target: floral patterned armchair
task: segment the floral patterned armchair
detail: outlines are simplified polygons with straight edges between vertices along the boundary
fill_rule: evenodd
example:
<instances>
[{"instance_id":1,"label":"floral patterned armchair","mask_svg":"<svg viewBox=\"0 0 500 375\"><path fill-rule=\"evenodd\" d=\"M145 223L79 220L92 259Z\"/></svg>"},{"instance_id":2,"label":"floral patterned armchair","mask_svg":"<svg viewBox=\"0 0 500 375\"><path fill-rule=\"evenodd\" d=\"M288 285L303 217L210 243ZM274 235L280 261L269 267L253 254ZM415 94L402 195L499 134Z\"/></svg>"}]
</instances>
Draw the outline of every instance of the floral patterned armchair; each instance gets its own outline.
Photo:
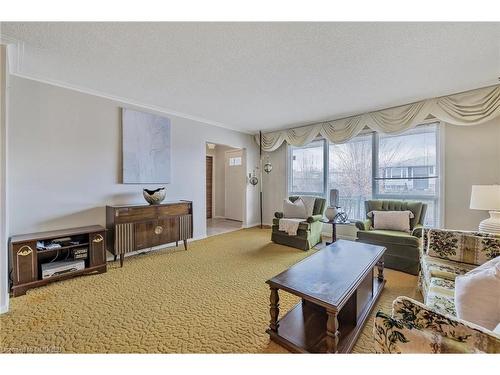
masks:
<instances>
[{"instance_id":1,"label":"floral patterned armchair","mask_svg":"<svg viewBox=\"0 0 500 375\"><path fill-rule=\"evenodd\" d=\"M406 297L398 297L393 303L392 316L381 312L377 313L374 324L374 332L377 351L381 353L500 353L500 336L475 324L461 320L456 317L454 297L455 285L455 276L464 274L487 261L500 255L500 236L479 232L436 229L425 229L420 254L420 270L418 284L424 298L424 304Z\"/></svg>"},{"instance_id":2,"label":"floral patterned armchair","mask_svg":"<svg viewBox=\"0 0 500 375\"><path fill-rule=\"evenodd\" d=\"M455 287L455 277L466 273L480 265L500 255L500 235L490 234L482 232L439 229L424 229L423 244L420 250L420 270L418 283L424 299L424 303L438 312L445 314L455 315L454 291Z\"/></svg>"},{"instance_id":3,"label":"floral patterned armchair","mask_svg":"<svg viewBox=\"0 0 500 375\"><path fill-rule=\"evenodd\" d=\"M421 303L406 297L398 297L393 303L392 315L388 315L382 312L377 313L374 326L375 348L378 353L500 353L500 336L484 328L449 315L444 315L433 310Z\"/></svg>"}]
</instances>

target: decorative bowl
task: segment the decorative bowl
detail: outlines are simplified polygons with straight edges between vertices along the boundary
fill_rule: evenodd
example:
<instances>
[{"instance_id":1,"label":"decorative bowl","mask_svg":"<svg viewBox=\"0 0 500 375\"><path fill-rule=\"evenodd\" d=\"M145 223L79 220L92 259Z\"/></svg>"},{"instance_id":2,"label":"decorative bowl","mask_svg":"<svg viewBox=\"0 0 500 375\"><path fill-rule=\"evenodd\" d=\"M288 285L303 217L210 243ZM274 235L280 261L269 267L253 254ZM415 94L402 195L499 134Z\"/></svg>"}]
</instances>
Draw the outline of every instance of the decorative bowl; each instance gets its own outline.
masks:
<instances>
[{"instance_id":1,"label":"decorative bowl","mask_svg":"<svg viewBox=\"0 0 500 375\"><path fill-rule=\"evenodd\" d=\"M159 204L165 199L166 193L166 189L163 187L154 190L144 189L143 190L143 195L146 201L151 205Z\"/></svg>"}]
</instances>

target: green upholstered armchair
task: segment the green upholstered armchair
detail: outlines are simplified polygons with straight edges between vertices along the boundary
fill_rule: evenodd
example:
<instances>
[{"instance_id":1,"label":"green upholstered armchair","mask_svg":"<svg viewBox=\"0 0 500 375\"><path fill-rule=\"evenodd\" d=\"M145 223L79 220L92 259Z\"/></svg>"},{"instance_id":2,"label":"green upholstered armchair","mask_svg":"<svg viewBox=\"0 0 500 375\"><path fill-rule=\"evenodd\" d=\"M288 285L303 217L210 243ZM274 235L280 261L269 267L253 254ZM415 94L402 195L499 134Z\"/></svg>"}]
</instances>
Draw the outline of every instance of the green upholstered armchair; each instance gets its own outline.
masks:
<instances>
[{"instance_id":1,"label":"green upholstered armchair","mask_svg":"<svg viewBox=\"0 0 500 375\"><path fill-rule=\"evenodd\" d=\"M275 212L275 218L273 218L272 233L271 240L276 243L306 250L310 249L322 241L321 233L322 231L322 219L326 204L326 199L318 197L316 197L313 210L313 215L309 217L299 224L299 227L296 236L290 236L286 233L279 230L279 219L284 217L282 212ZM299 196L290 196L289 200L293 202L299 198Z\"/></svg>"},{"instance_id":2,"label":"green upholstered armchair","mask_svg":"<svg viewBox=\"0 0 500 375\"><path fill-rule=\"evenodd\" d=\"M355 222L358 229L357 240L360 242L383 246L387 249L384 256L385 267L398 270L415 275L417 275L419 270L419 249L427 206L423 202L395 200L367 200L365 205L367 220ZM401 231L387 230L374 230L372 222L368 217L368 213L372 211L405 211L410 210L414 215L414 218L410 219L410 233Z\"/></svg>"}]
</instances>

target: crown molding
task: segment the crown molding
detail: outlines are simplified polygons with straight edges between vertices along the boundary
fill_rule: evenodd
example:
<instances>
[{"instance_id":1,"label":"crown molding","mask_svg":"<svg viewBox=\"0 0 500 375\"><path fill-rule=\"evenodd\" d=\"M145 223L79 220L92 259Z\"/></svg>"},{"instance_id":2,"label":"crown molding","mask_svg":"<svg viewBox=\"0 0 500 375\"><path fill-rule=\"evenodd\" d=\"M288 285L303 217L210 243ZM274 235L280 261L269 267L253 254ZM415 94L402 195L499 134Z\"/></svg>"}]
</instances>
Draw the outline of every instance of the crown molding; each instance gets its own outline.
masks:
<instances>
[{"instance_id":1,"label":"crown molding","mask_svg":"<svg viewBox=\"0 0 500 375\"><path fill-rule=\"evenodd\" d=\"M0 44L6 44L4 45L11 44L15 44L20 43L20 41L4 33L0 33Z\"/></svg>"},{"instance_id":2,"label":"crown molding","mask_svg":"<svg viewBox=\"0 0 500 375\"><path fill-rule=\"evenodd\" d=\"M26 79L31 80L50 85L106 99L117 103L124 106L130 106L138 109L142 109L152 111L158 114L169 115L194 121L246 134L253 135L253 133L247 130L241 130L223 123L218 122L176 111L158 106L145 103L131 99L110 94L88 88L59 81L44 78L24 73L15 72L10 75Z\"/></svg>"},{"instance_id":3,"label":"crown molding","mask_svg":"<svg viewBox=\"0 0 500 375\"><path fill-rule=\"evenodd\" d=\"M58 87L102 98L116 102L124 106L131 106L137 109L149 110L161 114L174 116L238 132L246 134L253 135L253 133L247 129L238 129L227 124L211 120L166 108L142 102L128 98L115 95L85 87L42 77L35 75L29 74L23 71L23 66L25 43L5 34L0 34L0 43L7 45L8 50L9 68L9 74L21 78L31 80Z\"/></svg>"},{"instance_id":4,"label":"crown molding","mask_svg":"<svg viewBox=\"0 0 500 375\"><path fill-rule=\"evenodd\" d=\"M8 35L0 33L0 44L7 45L7 53L9 74L12 74L21 70L23 60L24 56L24 42Z\"/></svg>"}]
</instances>

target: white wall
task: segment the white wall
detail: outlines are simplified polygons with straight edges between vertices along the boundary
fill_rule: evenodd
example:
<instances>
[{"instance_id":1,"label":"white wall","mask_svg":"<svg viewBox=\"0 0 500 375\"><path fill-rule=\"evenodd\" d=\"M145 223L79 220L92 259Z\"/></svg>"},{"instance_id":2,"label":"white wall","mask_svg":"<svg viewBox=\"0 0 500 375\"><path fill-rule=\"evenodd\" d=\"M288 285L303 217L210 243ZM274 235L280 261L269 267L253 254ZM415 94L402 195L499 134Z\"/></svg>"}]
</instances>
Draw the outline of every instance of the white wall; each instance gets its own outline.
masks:
<instances>
[{"instance_id":1,"label":"white wall","mask_svg":"<svg viewBox=\"0 0 500 375\"><path fill-rule=\"evenodd\" d=\"M220 217L226 217L226 161L226 152L237 150L234 147L221 145L217 145L216 150L215 166L216 186L215 203L216 209L215 216ZM248 169L253 168L253 165L250 165ZM251 189L254 191L256 190L253 188Z\"/></svg>"},{"instance_id":2,"label":"white wall","mask_svg":"<svg viewBox=\"0 0 500 375\"><path fill-rule=\"evenodd\" d=\"M267 225L272 225L272 220L276 211L282 211L283 205L283 201L287 196L287 148L286 144L282 144L276 151L264 155L263 159L265 164L268 155L273 168L270 174L263 172L263 223Z\"/></svg>"},{"instance_id":3,"label":"white wall","mask_svg":"<svg viewBox=\"0 0 500 375\"><path fill-rule=\"evenodd\" d=\"M143 185L124 185L120 183L121 157L120 107L125 104L25 79L11 76L11 84L9 150L9 167L10 235L14 234L93 224L105 225L105 204L143 203L142 192ZM205 237L206 233L205 182L205 166L206 142L230 144L247 150L247 165L250 170L257 162L258 148L250 135L213 126L187 119L166 115L171 119L172 159L172 183L167 185L167 200L187 199L193 201L195 238ZM252 225L258 222L258 192L248 183L245 224Z\"/></svg>"},{"instance_id":4,"label":"white wall","mask_svg":"<svg viewBox=\"0 0 500 375\"><path fill-rule=\"evenodd\" d=\"M7 115L6 111L8 102L7 95L7 54L5 45L0 45L0 313L7 312L9 299L8 292L8 225L7 214L8 210L7 205L7 186L6 182L7 164L7 144L6 140L7 132Z\"/></svg>"},{"instance_id":5,"label":"white wall","mask_svg":"<svg viewBox=\"0 0 500 375\"><path fill-rule=\"evenodd\" d=\"M225 217L225 152L231 148L226 146L216 145L214 161L214 171L215 175L214 184L215 189L214 192L215 208L214 213L214 217Z\"/></svg>"},{"instance_id":6,"label":"white wall","mask_svg":"<svg viewBox=\"0 0 500 375\"><path fill-rule=\"evenodd\" d=\"M444 197L445 215L444 227L452 229L475 230L482 219L488 217L487 212L470 210L469 205L471 186L475 184L500 184L500 117L487 123L470 127L445 124L444 132L445 142L444 148L445 170L445 188ZM268 176L264 176L264 223L268 224L272 223L273 212L282 210L282 202L287 196L286 164L287 160L286 144L282 146L274 152L270 153L270 159L273 165L273 172ZM355 229L351 226L338 226L338 236L350 237L355 236ZM329 231L330 227L323 230Z\"/></svg>"},{"instance_id":7,"label":"white wall","mask_svg":"<svg viewBox=\"0 0 500 375\"><path fill-rule=\"evenodd\" d=\"M487 212L469 209L471 186L479 184L500 184L500 117L487 123L472 127L446 125L445 136L445 227L452 229L461 229L476 230L480 221L489 216Z\"/></svg>"}]
</instances>

